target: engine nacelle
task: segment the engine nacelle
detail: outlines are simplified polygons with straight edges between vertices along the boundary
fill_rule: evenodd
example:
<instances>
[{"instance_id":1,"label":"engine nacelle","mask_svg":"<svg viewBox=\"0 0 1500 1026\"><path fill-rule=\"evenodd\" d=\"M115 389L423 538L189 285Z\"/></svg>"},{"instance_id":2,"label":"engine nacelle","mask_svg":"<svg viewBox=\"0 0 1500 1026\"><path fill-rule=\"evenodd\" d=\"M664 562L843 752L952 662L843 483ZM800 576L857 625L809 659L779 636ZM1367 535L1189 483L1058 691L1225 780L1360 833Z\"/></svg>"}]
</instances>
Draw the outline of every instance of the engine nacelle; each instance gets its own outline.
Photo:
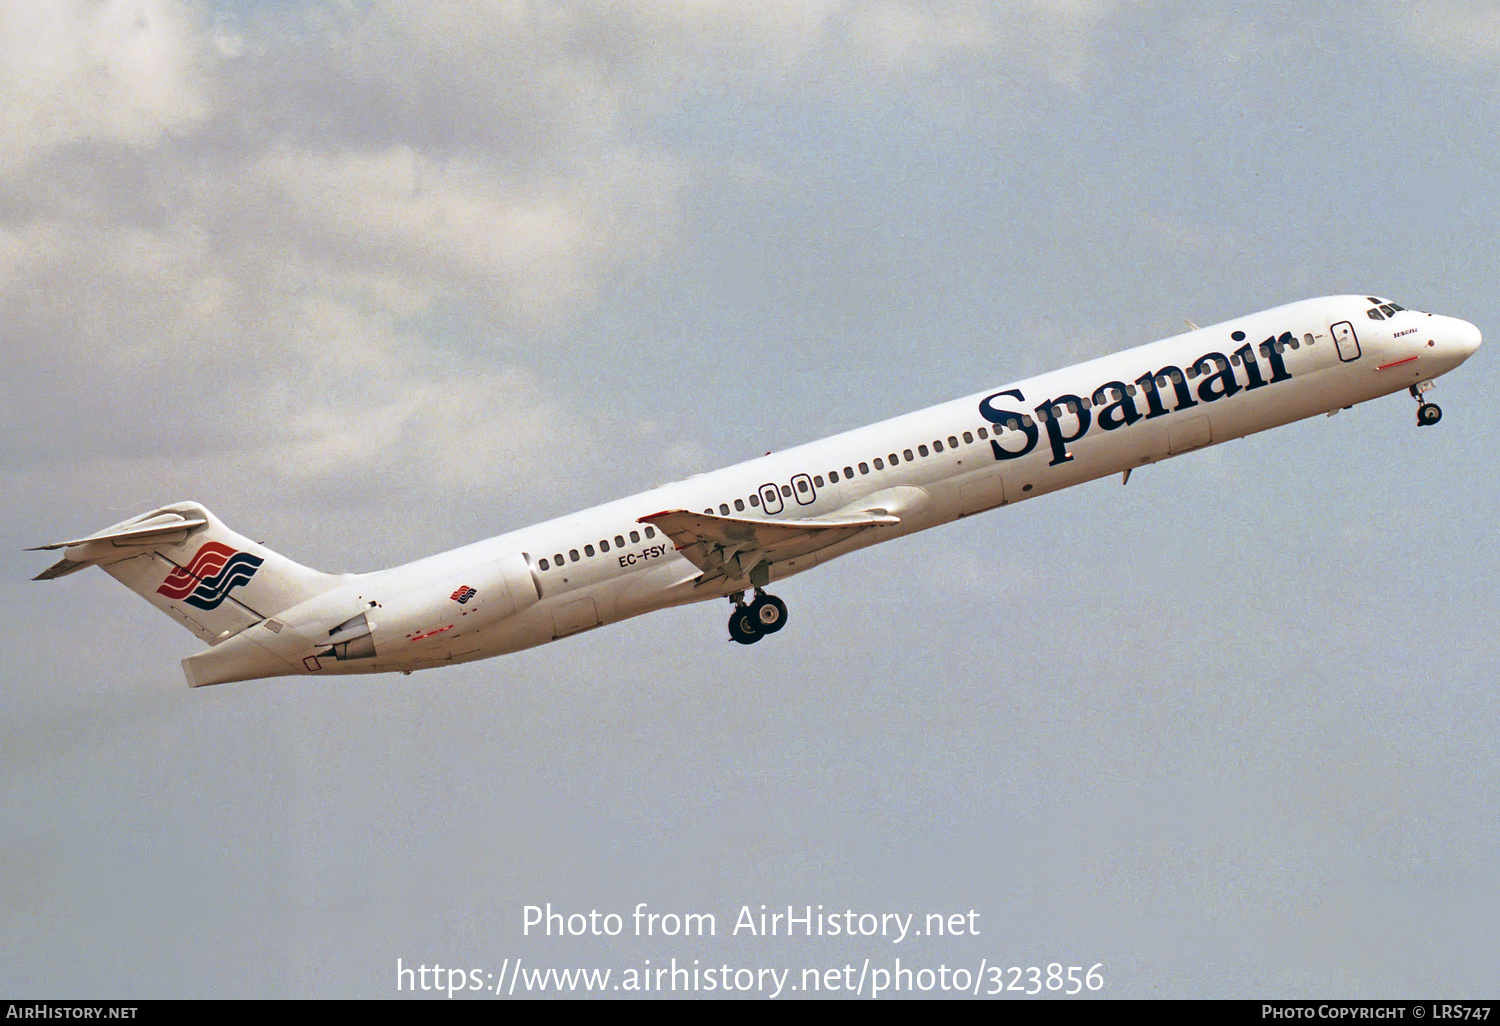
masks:
<instances>
[{"instance_id":1,"label":"engine nacelle","mask_svg":"<svg viewBox=\"0 0 1500 1026\"><path fill-rule=\"evenodd\" d=\"M408 589L395 594L373 596L378 604L362 613L370 628L369 635L376 658L442 658L456 640L483 630L533 605L539 597L529 566L518 552ZM356 658L353 635L342 640L349 645L347 658Z\"/></svg>"},{"instance_id":2,"label":"engine nacelle","mask_svg":"<svg viewBox=\"0 0 1500 1026\"><path fill-rule=\"evenodd\" d=\"M514 552L457 573L439 567L424 581L420 563L361 577L252 626L207 651L183 661L184 670L192 686L328 669L331 663L354 669L405 669L454 656L454 644L530 607L540 599L529 565L521 553Z\"/></svg>"},{"instance_id":3,"label":"engine nacelle","mask_svg":"<svg viewBox=\"0 0 1500 1026\"><path fill-rule=\"evenodd\" d=\"M319 630L319 658L332 658L339 661L370 660L401 663L410 660L445 659L453 650L453 642L492 626L537 602L539 596L528 564L520 553L512 553L495 560L479 563L459 572L441 572L428 581L413 580L409 572L393 573L388 581L371 581L362 591L366 606L351 618Z\"/></svg>"}]
</instances>

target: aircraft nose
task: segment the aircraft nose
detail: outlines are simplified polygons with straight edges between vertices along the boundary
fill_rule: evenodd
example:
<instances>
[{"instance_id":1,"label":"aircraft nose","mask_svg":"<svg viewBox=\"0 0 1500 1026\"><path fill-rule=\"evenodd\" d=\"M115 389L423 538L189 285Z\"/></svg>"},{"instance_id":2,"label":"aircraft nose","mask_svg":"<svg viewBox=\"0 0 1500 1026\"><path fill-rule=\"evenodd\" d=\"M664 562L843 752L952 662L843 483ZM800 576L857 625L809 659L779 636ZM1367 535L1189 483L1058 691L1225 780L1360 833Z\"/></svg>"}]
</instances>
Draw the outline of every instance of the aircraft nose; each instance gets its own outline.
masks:
<instances>
[{"instance_id":1,"label":"aircraft nose","mask_svg":"<svg viewBox=\"0 0 1500 1026\"><path fill-rule=\"evenodd\" d=\"M1480 347L1482 340L1481 332L1475 324L1459 319L1455 319L1455 328L1453 342L1465 358L1471 355Z\"/></svg>"}]
</instances>

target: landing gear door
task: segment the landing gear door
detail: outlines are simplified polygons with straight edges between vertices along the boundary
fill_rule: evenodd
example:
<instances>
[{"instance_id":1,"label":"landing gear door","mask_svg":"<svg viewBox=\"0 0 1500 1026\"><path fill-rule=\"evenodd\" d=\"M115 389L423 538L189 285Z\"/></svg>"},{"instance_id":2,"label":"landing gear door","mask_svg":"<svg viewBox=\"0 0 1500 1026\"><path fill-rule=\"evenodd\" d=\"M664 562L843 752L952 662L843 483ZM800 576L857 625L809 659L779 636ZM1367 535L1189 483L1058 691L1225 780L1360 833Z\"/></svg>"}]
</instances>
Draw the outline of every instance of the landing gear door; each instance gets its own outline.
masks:
<instances>
[{"instance_id":1,"label":"landing gear door","mask_svg":"<svg viewBox=\"0 0 1500 1026\"><path fill-rule=\"evenodd\" d=\"M1355 332L1351 323L1346 321L1332 325L1330 329L1333 337L1338 355L1341 361L1348 362L1358 359L1361 354L1359 345Z\"/></svg>"}]
</instances>

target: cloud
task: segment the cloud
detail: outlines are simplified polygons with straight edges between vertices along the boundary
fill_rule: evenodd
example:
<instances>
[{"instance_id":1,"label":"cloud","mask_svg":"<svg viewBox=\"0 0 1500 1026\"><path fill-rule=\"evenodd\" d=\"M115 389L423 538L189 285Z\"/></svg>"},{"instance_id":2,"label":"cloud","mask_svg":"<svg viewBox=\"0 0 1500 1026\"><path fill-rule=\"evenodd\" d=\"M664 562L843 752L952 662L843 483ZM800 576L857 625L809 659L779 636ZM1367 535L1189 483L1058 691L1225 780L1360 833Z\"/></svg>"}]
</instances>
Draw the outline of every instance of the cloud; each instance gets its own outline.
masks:
<instances>
[{"instance_id":1,"label":"cloud","mask_svg":"<svg viewBox=\"0 0 1500 1026\"><path fill-rule=\"evenodd\" d=\"M108 140L134 145L151 145L168 132L186 130L201 122L208 110L203 47L185 7L170 0L112 0L104 3L65 2L41 4L12 2L0 7L0 116L7 128L0 140L0 166L8 169L74 140Z\"/></svg>"},{"instance_id":2,"label":"cloud","mask_svg":"<svg viewBox=\"0 0 1500 1026\"><path fill-rule=\"evenodd\" d=\"M932 6L896 2L679 0L625 4L318 4L219 10L165 0L0 6L0 105L9 129L0 147L0 335L12 372L0 385L1 465L43 494L57 494L60 474L75 488L193 490L193 480L222 480L226 457L252 469L244 496L287 494L326 504L387 502L402 491L519 488L550 473L533 453L551 443L555 460L586 452L588 437L639 417L628 397L570 411L555 385L568 376L567 329L608 288L658 265L680 245L686 196L707 179L735 174L744 161L665 142L652 127L689 93L796 93L798 102L836 103L860 93L875 73L889 83L964 59L1084 37L1114 3L1028 4L1015 13L959 0ZM660 466L637 469L658 479L702 460L695 439L662 437ZM480 467L518 468L495 479Z\"/></svg>"},{"instance_id":3,"label":"cloud","mask_svg":"<svg viewBox=\"0 0 1500 1026\"><path fill-rule=\"evenodd\" d=\"M851 41L880 65L887 68L924 64L939 59L949 50L983 50L994 45L993 26L974 5L966 5L957 9L900 3L893 1L860 6L850 12L847 31Z\"/></svg>"},{"instance_id":4,"label":"cloud","mask_svg":"<svg viewBox=\"0 0 1500 1026\"><path fill-rule=\"evenodd\" d=\"M433 160L407 147L332 155L282 147L265 155L253 170L271 209L284 211L279 228L297 254L347 286L373 288L388 303L410 313L440 296L457 295L517 325L549 323L570 303L588 302L600 276L627 258L647 259L659 250L672 223L681 175L668 159L646 157L622 148L571 175L518 177L499 174L470 159ZM390 267L401 267L404 289L386 296L380 287L391 279Z\"/></svg>"},{"instance_id":5,"label":"cloud","mask_svg":"<svg viewBox=\"0 0 1500 1026\"><path fill-rule=\"evenodd\" d=\"M1441 55L1444 59L1475 60L1492 60L1500 56L1500 10L1490 3L1471 0L1429 0L1402 9L1401 14L1407 25L1407 41L1418 49Z\"/></svg>"}]
</instances>

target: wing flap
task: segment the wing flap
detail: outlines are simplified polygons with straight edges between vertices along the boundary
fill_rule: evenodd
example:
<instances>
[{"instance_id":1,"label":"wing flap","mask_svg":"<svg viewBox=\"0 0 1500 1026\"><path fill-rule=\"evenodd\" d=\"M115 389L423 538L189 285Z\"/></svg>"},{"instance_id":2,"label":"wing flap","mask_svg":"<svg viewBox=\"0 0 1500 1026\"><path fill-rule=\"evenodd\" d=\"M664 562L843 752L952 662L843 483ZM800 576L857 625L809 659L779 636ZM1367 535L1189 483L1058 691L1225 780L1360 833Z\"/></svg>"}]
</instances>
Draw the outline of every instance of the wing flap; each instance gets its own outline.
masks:
<instances>
[{"instance_id":1,"label":"wing flap","mask_svg":"<svg viewBox=\"0 0 1500 1026\"><path fill-rule=\"evenodd\" d=\"M881 510L798 520L771 520L701 514L679 509L661 512L640 518L638 522L655 526L672 540L679 552L702 571L699 583L720 578L753 581L760 576L758 568L821 550L870 528L900 524L900 518Z\"/></svg>"}]
</instances>

